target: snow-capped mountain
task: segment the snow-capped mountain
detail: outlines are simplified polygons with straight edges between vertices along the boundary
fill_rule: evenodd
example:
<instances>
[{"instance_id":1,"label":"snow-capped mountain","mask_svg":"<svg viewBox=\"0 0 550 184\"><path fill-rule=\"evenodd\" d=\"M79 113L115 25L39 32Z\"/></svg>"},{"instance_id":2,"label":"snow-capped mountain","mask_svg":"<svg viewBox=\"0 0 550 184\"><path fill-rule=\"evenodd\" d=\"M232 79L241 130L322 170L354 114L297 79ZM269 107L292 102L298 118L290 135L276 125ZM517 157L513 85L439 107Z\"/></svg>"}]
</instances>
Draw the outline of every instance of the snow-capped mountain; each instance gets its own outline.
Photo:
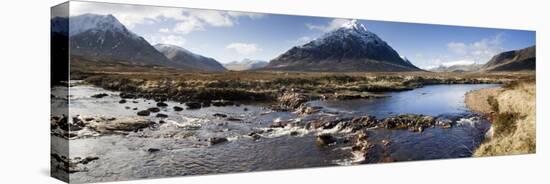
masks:
<instances>
[{"instance_id":1,"label":"snow-capped mountain","mask_svg":"<svg viewBox=\"0 0 550 184\"><path fill-rule=\"evenodd\" d=\"M159 52L143 38L131 32L112 15L105 15L86 14L82 15L69 17L69 30L71 54L93 60L100 61L120 61L142 65L149 65L172 66L168 60L163 54Z\"/></svg>"},{"instance_id":2,"label":"snow-capped mountain","mask_svg":"<svg viewBox=\"0 0 550 184\"><path fill-rule=\"evenodd\" d=\"M266 67L266 69L275 70L295 70L318 71L418 71L419 69L411 63L402 59L399 54L384 41L375 34L371 32L363 25L354 20L344 24L339 28L324 35L310 42L300 46L296 46L272 60Z\"/></svg>"},{"instance_id":3,"label":"snow-capped mountain","mask_svg":"<svg viewBox=\"0 0 550 184\"><path fill-rule=\"evenodd\" d=\"M224 65L227 69L236 71L251 70L260 68L265 67L268 63L267 61L257 60L252 60L247 58L240 61L234 61L224 64Z\"/></svg>"},{"instance_id":4,"label":"snow-capped mountain","mask_svg":"<svg viewBox=\"0 0 550 184\"><path fill-rule=\"evenodd\" d=\"M181 47L173 45L165 44L156 44L154 47L160 52L164 54L172 63L172 65L184 67L189 68L193 70L210 71L225 71L226 69L219 62L212 58L207 57L193 53Z\"/></svg>"},{"instance_id":5,"label":"snow-capped mountain","mask_svg":"<svg viewBox=\"0 0 550 184\"><path fill-rule=\"evenodd\" d=\"M446 65L439 65L439 66L428 69L429 71L438 72L469 72L478 71L482 66L481 64L477 64L473 63L475 64L464 64Z\"/></svg>"},{"instance_id":6,"label":"snow-capped mountain","mask_svg":"<svg viewBox=\"0 0 550 184\"><path fill-rule=\"evenodd\" d=\"M121 23L112 15L82 14L84 15L74 16L69 19L70 28L69 32L69 36L73 36L90 30L106 32L117 32L127 34L132 37L137 39L140 37L135 34L131 32Z\"/></svg>"},{"instance_id":7,"label":"snow-capped mountain","mask_svg":"<svg viewBox=\"0 0 550 184\"><path fill-rule=\"evenodd\" d=\"M72 16L69 18L56 17L51 19L52 35L57 34L63 34L68 35L70 52L71 56L77 56L71 58L83 58L87 60L105 62L122 62L130 64L143 65L151 65L177 67L188 69L188 68L173 65L163 54L158 51L143 38L130 31L112 15L82 14L84 15ZM69 26L67 30L67 22Z\"/></svg>"}]
</instances>

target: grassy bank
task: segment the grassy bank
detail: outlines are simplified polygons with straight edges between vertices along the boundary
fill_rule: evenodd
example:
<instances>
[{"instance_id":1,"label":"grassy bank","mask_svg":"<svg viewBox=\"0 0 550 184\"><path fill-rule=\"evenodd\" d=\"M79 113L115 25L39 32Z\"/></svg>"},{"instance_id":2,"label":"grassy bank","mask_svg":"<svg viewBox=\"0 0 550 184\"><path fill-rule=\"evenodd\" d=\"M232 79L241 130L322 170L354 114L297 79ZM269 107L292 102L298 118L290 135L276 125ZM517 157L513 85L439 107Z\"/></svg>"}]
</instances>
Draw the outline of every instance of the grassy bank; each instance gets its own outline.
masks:
<instances>
[{"instance_id":1,"label":"grassy bank","mask_svg":"<svg viewBox=\"0 0 550 184\"><path fill-rule=\"evenodd\" d=\"M467 94L466 101L467 105L473 110L487 114L492 123L491 129L489 133L491 135L474 153L475 156L488 156L532 153L536 153L536 129L535 120L536 110L535 106L536 102L536 90L534 81L517 81L504 86L500 89L485 89L472 92Z\"/></svg>"}]
</instances>

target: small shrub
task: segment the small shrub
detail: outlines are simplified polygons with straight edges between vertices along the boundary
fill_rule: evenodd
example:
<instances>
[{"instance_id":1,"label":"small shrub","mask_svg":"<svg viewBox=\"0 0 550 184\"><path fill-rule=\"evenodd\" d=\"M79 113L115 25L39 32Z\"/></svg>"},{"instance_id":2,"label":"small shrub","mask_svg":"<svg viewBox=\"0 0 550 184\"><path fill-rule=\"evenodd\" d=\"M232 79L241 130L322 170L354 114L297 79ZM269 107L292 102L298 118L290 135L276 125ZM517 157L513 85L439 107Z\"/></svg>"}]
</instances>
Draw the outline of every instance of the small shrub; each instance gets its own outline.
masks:
<instances>
[{"instance_id":1,"label":"small shrub","mask_svg":"<svg viewBox=\"0 0 550 184\"><path fill-rule=\"evenodd\" d=\"M506 112L508 113L499 113L493 116L494 120L493 123L494 133L497 137L500 136L504 136L508 135L512 133L516 130L517 124L516 124L518 119L520 119L520 115L517 113L510 113Z\"/></svg>"},{"instance_id":2,"label":"small shrub","mask_svg":"<svg viewBox=\"0 0 550 184\"><path fill-rule=\"evenodd\" d=\"M492 110L495 112L499 112L499 105L497 99L493 96L489 96L487 99L488 104L490 105Z\"/></svg>"}]
</instances>

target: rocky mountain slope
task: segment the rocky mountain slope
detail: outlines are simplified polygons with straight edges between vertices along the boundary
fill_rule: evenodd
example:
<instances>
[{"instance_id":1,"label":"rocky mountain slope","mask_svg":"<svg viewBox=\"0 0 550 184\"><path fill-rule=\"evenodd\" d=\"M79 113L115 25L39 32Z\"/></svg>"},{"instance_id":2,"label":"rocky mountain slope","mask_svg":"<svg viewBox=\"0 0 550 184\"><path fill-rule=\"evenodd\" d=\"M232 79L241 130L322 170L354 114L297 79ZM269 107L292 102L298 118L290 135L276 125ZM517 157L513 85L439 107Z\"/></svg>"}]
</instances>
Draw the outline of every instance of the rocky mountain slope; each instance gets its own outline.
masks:
<instances>
[{"instance_id":1,"label":"rocky mountain slope","mask_svg":"<svg viewBox=\"0 0 550 184\"><path fill-rule=\"evenodd\" d=\"M181 47L173 45L165 44L157 44L153 46L171 61L171 65L180 67L189 68L193 70L206 71L225 71L226 69L224 66L214 59L193 53Z\"/></svg>"},{"instance_id":2,"label":"rocky mountain slope","mask_svg":"<svg viewBox=\"0 0 550 184\"><path fill-rule=\"evenodd\" d=\"M522 49L509 51L501 53L495 56L482 67L480 71L513 71L536 70L536 46L533 46Z\"/></svg>"}]
</instances>

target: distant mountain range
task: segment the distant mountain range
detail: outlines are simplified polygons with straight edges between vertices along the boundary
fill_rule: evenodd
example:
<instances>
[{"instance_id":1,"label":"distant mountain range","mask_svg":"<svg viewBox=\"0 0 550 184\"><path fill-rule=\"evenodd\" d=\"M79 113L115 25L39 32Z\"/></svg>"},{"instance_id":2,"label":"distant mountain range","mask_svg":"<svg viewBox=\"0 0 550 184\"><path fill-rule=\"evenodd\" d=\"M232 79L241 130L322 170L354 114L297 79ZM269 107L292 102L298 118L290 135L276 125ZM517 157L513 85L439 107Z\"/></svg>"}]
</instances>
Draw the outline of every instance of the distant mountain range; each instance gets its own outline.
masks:
<instances>
[{"instance_id":1,"label":"distant mountain range","mask_svg":"<svg viewBox=\"0 0 550 184\"><path fill-rule=\"evenodd\" d=\"M261 68L266 66L269 63L266 61L258 60L244 59L240 61L234 61L224 64L224 65L227 69L237 71L252 70Z\"/></svg>"},{"instance_id":2,"label":"distant mountain range","mask_svg":"<svg viewBox=\"0 0 550 184\"><path fill-rule=\"evenodd\" d=\"M339 28L324 35L310 42L300 46L296 46L287 51L271 61L265 68L269 70L285 70L308 71L356 71L379 72L416 71L422 71L407 60L402 59L398 53L384 41L375 34L367 30L365 26L354 20L343 25Z\"/></svg>"},{"instance_id":3,"label":"distant mountain range","mask_svg":"<svg viewBox=\"0 0 550 184\"><path fill-rule=\"evenodd\" d=\"M501 53L495 56L482 67L480 71L513 71L536 70L536 46L533 46L522 49L509 51Z\"/></svg>"},{"instance_id":4,"label":"distant mountain range","mask_svg":"<svg viewBox=\"0 0 550 184\"><path fill-rule=\"evenodd\" d=\"M423 71L414 65L406 58L401 56L383 40L375 34L371 32L363 25L354 20L303 45L293 47L269 62L257 60L245 59L241 61L234 61L224 65L212 58L193 53L179 46L164 44L158 44L153 46L142 37L130 31L112 15L85 14L68 18L57 17L51 18L51 39L59 48L52 49L52 54L65 53L69 48L72 55L99 62L122 62L136 65L159 66L178 68L191 71L210 71L217 72L229 70L241 71L248 70L319 71L350 72L356 71L367 72L390 72ZM430 70L438 72L500 71L535 70L536 48L533 46L528 48L500 53L484 65L466 65L440 66ZM65 44L68 37L69 43Z\"/></svg>"},{"instance_id":5,"label":"distant mountain range","mask_svg":"<svg viewBox=\"0 0 550 184\"><path fill-rule=\"evenodd\" d=\"M123 62L131 64L140 65L166 66L188 70L213 71L224 71L223 66L213 59L194 54L182 48L169 50L163 50L163 54L149 43L142 37L135 34L130 31L113 16L108 15L84 14L77 16L71 16L68 21L70 26L68 31L70 52L71 55L82 57L93 61L108 62ZM66 30L62 29L63 23L67 22L66 18L56 17L51 20L52 33L66 34Z\"/></svg>"},{"instance_id":6,"label":"distant mountain range","mask_svg":"<svg viewBox=\"0 0 550 184\"><path fill-rule=\"evenodd\" d=\"M193 70L214 71L225 71L224 66L214 59L193 53L181 47L173 45L165 44L156 44L154 47L168 58L172 62L172 65L177 66L183 68L189 68Z\"/></svg>"},{"instance_id":7,"label":"distant mountain range","mask_svg":"<svg viewBox=\"0 0 550 184\"><path fill-rule=\"evenodd\" d=\"M438 72L471 72L480 70L483 65L481 64L477 64L473 63L475 64L459 64L447 66L443 65L437 66L439 67L429 69L429 71Z\"/></svg>"}]
</instances>

